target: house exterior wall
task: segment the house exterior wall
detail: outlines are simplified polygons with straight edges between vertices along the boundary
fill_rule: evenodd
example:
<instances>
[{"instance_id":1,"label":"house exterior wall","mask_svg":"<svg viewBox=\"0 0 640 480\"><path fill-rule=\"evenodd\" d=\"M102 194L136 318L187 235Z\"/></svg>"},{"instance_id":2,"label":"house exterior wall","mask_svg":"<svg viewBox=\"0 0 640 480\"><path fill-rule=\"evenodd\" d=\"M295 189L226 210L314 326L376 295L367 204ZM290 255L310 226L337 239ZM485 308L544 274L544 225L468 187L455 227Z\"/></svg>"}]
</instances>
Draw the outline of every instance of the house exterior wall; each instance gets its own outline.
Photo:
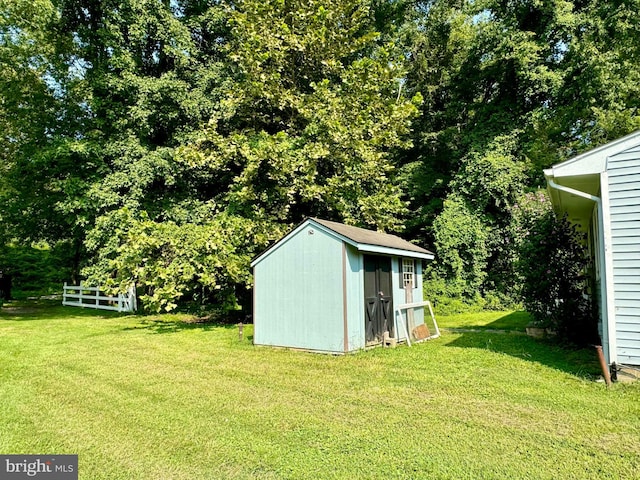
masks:
<instances>
[{"instance_id":1,"label":"house exterior wall","mask_svg":"<svg viewBox=\"0 0 640 480\"><path fill-rule=\"evenodd\" d=\"M615 330L615 345L618 363L640 365L640 145L608 157L607 167L611 230L611 252L613 267Z\"/></svg>"},{"instance_id":2,"label":"house exterior wall","mask_svg":"<svg viewBox=\"0 0 640 480\"><path fill-rule=\"evenodd\" d=\"M343 255L343 242L308 224L282 243L254 267L254 344L289 347L330 352L344 352L344 326ZM353 284L350 265L346 277L348 286Z\"/></svg>"}]
</instances>

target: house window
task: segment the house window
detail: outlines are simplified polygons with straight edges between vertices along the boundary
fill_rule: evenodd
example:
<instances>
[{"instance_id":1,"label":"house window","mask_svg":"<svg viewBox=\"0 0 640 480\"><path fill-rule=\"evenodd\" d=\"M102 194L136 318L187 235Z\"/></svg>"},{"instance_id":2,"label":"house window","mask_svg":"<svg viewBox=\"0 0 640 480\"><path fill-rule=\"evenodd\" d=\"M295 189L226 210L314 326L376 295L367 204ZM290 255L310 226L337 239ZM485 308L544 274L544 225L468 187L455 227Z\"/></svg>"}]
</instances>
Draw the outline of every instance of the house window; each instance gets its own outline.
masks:
<instances>
[{"instance_id":1,"label":"house window","mask_svg":"<svg viewBox=\"0 0 640 480\"><path fill-rule=\"evenodd\" d=\"M415 263L413 259L409 259L403 258L402 263L402 278L403 288L409 286L416 289Z\"/></svg>"}]
</instances>

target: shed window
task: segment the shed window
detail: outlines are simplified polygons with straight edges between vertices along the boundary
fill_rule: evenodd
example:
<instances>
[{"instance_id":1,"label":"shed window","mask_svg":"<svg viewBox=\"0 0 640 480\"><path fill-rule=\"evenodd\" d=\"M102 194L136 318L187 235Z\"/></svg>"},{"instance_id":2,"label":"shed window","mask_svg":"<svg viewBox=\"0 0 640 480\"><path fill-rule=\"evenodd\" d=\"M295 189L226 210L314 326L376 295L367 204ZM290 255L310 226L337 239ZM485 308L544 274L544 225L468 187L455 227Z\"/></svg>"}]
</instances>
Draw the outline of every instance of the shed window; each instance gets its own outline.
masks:
<instances>
[{"instance_id":1,"label":"shed window","mask_svg":"<svg viewBox=\"0 0 640 480\"><path fill-rule=\"evenodd\" d=\"M402 280L403 288L409 286L416 289L415 266L415 261L412 259L403 258L402 263Z\"/></svg>"}]
</instances>

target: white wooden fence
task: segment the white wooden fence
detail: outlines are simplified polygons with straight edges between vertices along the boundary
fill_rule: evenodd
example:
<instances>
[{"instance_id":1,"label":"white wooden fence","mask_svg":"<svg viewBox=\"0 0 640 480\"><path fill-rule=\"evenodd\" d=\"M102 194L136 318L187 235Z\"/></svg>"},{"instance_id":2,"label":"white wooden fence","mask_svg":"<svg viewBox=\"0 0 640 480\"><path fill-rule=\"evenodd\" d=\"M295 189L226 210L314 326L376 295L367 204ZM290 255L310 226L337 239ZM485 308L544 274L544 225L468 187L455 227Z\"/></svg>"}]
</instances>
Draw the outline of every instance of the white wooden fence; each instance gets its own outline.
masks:
<instances>
[{"instance_id":1,"label":"white wooden fence","mask_svg":"<svg viewBox=\"0 0 640 480\"><path fill-rule=\"evenodd\" d=\"M133 312L137 310L137 303L135 286L130 287L127 294L119 294L116 296L106 296L100 291L100 287L93 287L83 286L82 283L78 286L70 286L65 282L63 289L63 300L62 304L66 306L74 306L122 312Z\"/></svg>"}]
</instances>

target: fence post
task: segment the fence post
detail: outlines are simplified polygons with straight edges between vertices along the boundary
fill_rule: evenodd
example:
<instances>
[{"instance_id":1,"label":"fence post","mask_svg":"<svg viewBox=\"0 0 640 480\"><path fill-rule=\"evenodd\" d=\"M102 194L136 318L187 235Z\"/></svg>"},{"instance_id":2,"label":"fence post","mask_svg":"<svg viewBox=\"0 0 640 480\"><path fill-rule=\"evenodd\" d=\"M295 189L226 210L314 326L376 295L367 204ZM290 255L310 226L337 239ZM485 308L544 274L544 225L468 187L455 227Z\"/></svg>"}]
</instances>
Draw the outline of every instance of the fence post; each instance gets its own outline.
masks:
<instances>
[{"instance_id":1,"label":"fence post","mask_svg":"<svg viewBox=\"0 0 640 480\"><path fill-rule=\"evenodd\" d=\"M137 294L135 284L132 284L129 288L127 294L128 311L133 312L137 311Z\"/></svg>"}]
</instances>

